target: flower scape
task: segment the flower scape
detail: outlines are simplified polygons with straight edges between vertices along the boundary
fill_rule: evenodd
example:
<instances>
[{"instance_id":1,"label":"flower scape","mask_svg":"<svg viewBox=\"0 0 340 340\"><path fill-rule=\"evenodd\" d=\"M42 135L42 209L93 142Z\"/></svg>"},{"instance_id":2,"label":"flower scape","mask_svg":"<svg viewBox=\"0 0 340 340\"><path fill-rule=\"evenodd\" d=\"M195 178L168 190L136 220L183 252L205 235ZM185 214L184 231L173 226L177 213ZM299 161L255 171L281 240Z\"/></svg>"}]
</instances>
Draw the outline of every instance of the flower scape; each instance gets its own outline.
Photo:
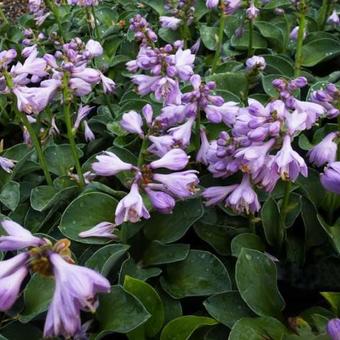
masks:
<instances>
[{"instance_id":1,"label":"flower scape","mask_svg":"<svg viewBox=\"0 0 340 340\"><path fill-rule=\"evenodd\" d=\"M256 340L340 340L340 334L340 63L340 5L334 0L41 0L28 0L27 12L14 22L0 9L0 340L68 339L193 340L205 339Z\"/></svg>"}]
</instances>

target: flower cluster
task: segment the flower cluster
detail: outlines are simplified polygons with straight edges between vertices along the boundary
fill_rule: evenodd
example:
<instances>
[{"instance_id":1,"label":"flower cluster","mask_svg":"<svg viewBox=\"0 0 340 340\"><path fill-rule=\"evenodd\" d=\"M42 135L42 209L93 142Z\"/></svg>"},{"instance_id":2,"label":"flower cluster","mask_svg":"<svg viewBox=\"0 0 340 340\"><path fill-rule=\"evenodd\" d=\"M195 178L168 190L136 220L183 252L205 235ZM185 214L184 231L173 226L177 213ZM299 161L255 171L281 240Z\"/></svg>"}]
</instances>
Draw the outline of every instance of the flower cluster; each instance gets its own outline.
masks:
<instances>
[{"instance_id":1,"label":"flower cluster","mask_svg":"<svg viewBox=\"0 0 340 340\"><path fill-rule=\"evenodd\" d=\"M195 8L194 6L196 1L192 0L168 0L165 5L165 9L171 16L160 16L160 23L163 28L167 28L172 30L176 30L180 25L184 25L189 26L192 22L194 18Z\"/></svg>"},{"instance_id":2,"label":"flower cluster","mask_svg":"<svg viewBox=\"0 0 340 340\"><path fill-rule=\"evenodd\" d=\"M28 2L28 6L29 12L33 15L35 22L37 26L41 26L49 15L50 15L50 13L46 7L45 4L44 0L29 0Z\"/></svg>"},{"instance_id":3,"label":"flower cluster","mask_svg":"<svg viewBox=\"0 0 340 340\"><path fill-rule=\"evenodd\" d=\"M13 306L18 297L22 283L30 271L54 278L55 282L55 288L52 301L49 307L44 329L44 336L49 337L62 335L67 338L75 335L81 331L80 311L94 311L97 305L95 297L97 293L107 293L111 290L109 281L101 275L90 269L76 265L72 261L69 247L70 243L68 240L60 240L53 245L49 240L33 236L30 232L14 222L8 220L1 223L6 235L0 236L0 251L21 251L18 255L0 262L0 311L7 311Z\"/></svg>"}]
</instances>

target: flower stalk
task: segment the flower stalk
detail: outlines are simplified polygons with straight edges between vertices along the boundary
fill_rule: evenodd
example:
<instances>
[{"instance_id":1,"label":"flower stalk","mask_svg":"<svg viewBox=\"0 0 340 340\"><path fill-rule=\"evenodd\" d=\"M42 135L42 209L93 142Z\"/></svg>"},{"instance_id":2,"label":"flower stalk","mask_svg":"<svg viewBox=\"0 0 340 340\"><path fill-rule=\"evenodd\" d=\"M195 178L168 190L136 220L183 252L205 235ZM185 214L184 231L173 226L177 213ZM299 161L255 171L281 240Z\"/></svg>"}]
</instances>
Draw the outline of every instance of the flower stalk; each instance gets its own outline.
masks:
<instances>
[{"instance_id":1,"label":"flower stalk","mask_svg":"<svg viewBox=\"0 0 340 340\"><path fill-rule=\"evenodd\" d=\"M306 23L306 16L305 18L306 10L306 6L304 0L301 0L299 6L299 27L297 41L296 52L295 57L294 74L295 76L299 76L301 71L302 59L302 52L304 36Z\"/></svg>"},{"instance_id":2,"label":"flower stalk","mask_svg":"<svg viewBox=\"0 0 340 340\"><path fill-rule=\"evenodd\" d=\"M67 130L67 134L75 164L77 174L79 178L79 183L81 187L85 187L85 181L83 175L82 170L79 159L79 155L77 150L77 146L75 140L75 135L74 131L72 127L71 110L71 100L70 94L68 88L68 77L65 73L63 80L63 90L64 112L64 118Z\"/></svg>"},{"instance_id":3,"label":"flower stalk","mask_svg":"<svg viewBox=\"0 0 340 340\"><path fill-rule=\"evenodd\" d=\"M214 73L219 63L220 59L223 41L224 29L225 25L226 15L222 12L221 14L220 21L218 39L216 49L211 72Z\"/></svg>"}]
</instances>

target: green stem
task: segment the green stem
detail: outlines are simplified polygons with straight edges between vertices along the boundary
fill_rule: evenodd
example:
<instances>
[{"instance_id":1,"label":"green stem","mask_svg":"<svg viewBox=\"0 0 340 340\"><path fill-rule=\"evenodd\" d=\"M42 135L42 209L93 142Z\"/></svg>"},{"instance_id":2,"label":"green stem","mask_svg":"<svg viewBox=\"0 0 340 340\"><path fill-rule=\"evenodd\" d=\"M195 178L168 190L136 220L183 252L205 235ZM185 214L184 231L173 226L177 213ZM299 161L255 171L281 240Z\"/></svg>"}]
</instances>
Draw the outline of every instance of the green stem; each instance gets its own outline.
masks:
<instances>
[{"instance_id":1,"label":"green stem","mask_svg":"<svg viewBox=\"0 0 340 340\"><path fill-rule=\"evenodd\" d=\"M143 165L144 161L144 159L145 151L148 145L148 135L147 135L143 137L143 140L141 148L139 153L137 165L139 168Z\"/></svg>"},{"instance_id":2,"label":"green stem","mask_svg":"<svg viewBox=\"0 0 340 340\"><path fill-rule=\"evenodd\" d=\"M281 218L282 228L283 226L284 228L287 215L287 210L289 202L290 195L292 184L290 181L286 181L285 184L285 190L283 200L281 206L280 213L281 211Z\"/></svg>"},{"instance_id":3,"label":"green stem","mask_svg":"<svg viewBox=\"0 0 340 340\"><path fill-rule=\"evenodd\" d=\"M101 40L101 36L96 16L94 6L91 6L91 12L93 17L95 29L96 37L96 38L99 42Z\"/></svg>"},{"instance_id":4,"label":"green stem","mask_svg":"<svg viewBox=\"0 0 340 340\"><path fill-rule=\"evenodd\" d=\"M226 17L222 11L220 19L219 32L218 39L217 43L216 50L212 66L212 68L211 72L214 73L219 62L221 54L223 39L224 32L225 22Z\"/></svg>"},{"instance_id":5,"label":"green stem","mask_svg":"<svg viewBox=\"0 0 340 340\"><path fill-rule=\"evenodd\" d=\"M249 20L248 27L249 27L249 31L248 48L248 57L251 57L253 54L253 20Z\"/></svg>"},{"instance_id":6,"label":"green stem","mask_svg":"<svg viewBox=\"0 0 340 340\"><path fill-rule=\"evenodd\" d=\"M306 10L306 6L305 5L304 0L301 0L300 3L299 22L299 26L297 42L295 58L294 74L296 77L300 75L302 60L302 51L306 21L305 14Z\"/></svg>"},{"instance_id":7,"label":"green stem","mask_svg":"<svg viewBox=\"0 0 340 340\"><path fill-rule=\"evenodd\" d=\"M87 24L89 32L90 37L92 38L94 35L93 33L93 29L91 23L92 19L91 21L91 15L90 11L88 7L85 7L86 17Z\"/></svg>"},{"instance_id":8,"label":"green stem","mask_svg":"<svg viewBox=\"0 0 340 340\"><path fill-rule=\"evenodd\" d=\"M16 103L14 103L15 111L17 115L23 123L29 134L33 145L35 150L37 153L40 165L44 173L46 181L48 185L53 186L53 182L50 174L48 170L47 162L43 153L43 151L41 147L40 142L36 134L25 113L24 113L20 111L16 108Z\"/></svg>"},{"instance_id":9,"label":"green stem","mask_svg":"<svg viewBox=\"0 0 340 340\"><path fill-rule=\"evenodd\" d=\"M9 24L9 22L4 13L1 6L0 7L0 17L5 24Z\"/></svg>"},{"instance_id":10,"label":"green stem","mask_svg":"<svg viewBox=\"0 0 340 340\"><path fill-rule=\"evenodd\" d=\"M327 18L327 15L329 11L330 7L330 0L323 0L322 3L322 5L319 12L319 16L317 22L318 22L319 30L324 30Z\"/></svg>"},{"instance_id":11,"label":"green stem","mask_svg":"<svg viewBox=\"0 0 340 340\"><path fill-rule=\"evenodd\" d=\"M64 112L64 118L67 130L67 134L71 149L72 154L75 164L76 170L79 180L80 187L85 187L85 181L83 175L82 170L79 159L79 155L77 150L77 146L75 140L75 133L72 127L71 110L71 99L70 94L68 90L68 77L65 72L63 83L63 90Z\"/></svg>"},{"instance_id":12,"label":"green stem","mask_svg":"<svg viewBox=\"0 0 340 340\"><path fill-rule=\"evenodd\" d=\"M67 40L66 39L64 33L65 30L63 29L60 16L59 9L54 2L54 0L45 0L46 2L47 7L51 10L56 20L61 38L62 38L62 43Z\"/></svg>"}]
</instances>

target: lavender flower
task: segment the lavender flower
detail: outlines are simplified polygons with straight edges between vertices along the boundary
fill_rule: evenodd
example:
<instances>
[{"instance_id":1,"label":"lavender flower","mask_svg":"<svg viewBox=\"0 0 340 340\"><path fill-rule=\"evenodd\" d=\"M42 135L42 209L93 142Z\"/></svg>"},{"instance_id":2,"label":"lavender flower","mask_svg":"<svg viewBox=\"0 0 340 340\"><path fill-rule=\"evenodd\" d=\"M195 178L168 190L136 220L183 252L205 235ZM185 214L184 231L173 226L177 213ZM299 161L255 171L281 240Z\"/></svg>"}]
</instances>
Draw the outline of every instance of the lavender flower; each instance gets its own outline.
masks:
<instances>
[{"instance_id":1,"label":"lavender flower","mask_svg":"<svg viewBox=\"0 0 340 340\"><path fill-rule=\"evenodd\" d=\"M47 337L62 335L66 337L71 337L81 330L80 309L93 311L96 309L95 296L98 293L107 293L111 290L109 281L99 274L92 270L87 268L68 263L59 254L53 253L48 257L53 267L53 271L56 282L56 286L51 304L48 311L44 329L44 336Z\"/></svg>"},{"instance_id":2,"label":"lavender flower","mask_svg":"<svg viewBox=\"0 0 340 340\"><path fill-rule=\"evenodd\" d=\"M206 5L208 9L218 8L217 7L219 3L219 0L206 0Z\"/></svg>"},{"instance_id":3,"label":"lavender flower","mask_svg":"<svg viewBox=\"0 0 340 340\"><path fill-rule=\"evenodd\" d=\"M85 121L83 122L84 126L84 136L86 141L89 142L95 140L95 136L93 132L89 126L87 121Z\"/></svg>"},{"instance_id":4,"label":"lavender flower","mask_svg":"<svg viewBox=\"0 0 340 340\"><path fill-rule=\"evenodd\" d=\"M324 137L322 141L312 148L308 153L309 161L319 167L323 166L326 163L334 162L336 159L337 147L337 143L333 140L338 137L339 134L336 132L331 132L333 133L329 133L326 137Z\"/></svg>"},{"instance_id":5,"label":"lavender flower","mask_svg":"<svg viewBox=\"0 0 340 340\"><path fill-rule=\"evenodd\" d=\"M327 22L329 24L333 26L337 26L340 25L340 20L339 16L336 11L335 9L334 9L331 15L328 17Z\"/></svg>"},{"instance_id":6,"label":"lavender flower","mask_svg":"<svg viewBox=\"0 0 340 340\"><path fill-rule=\"evenodd\" d=\"M45 241L39 238L32 235L30 231L27 230L15 222L10 220L6 220L1 222L2 228L6 231L7 235L0 236L0 251L6 251L23 249L29 247L35 246L39 246L45 243Z\"/></svg>"},{"instance_id":7,"label":"lavender flower","mask_svg":"<svg viewBox=\"0 0 340 340\"><path fill-rule=\"evenodd\" d=\"M150 168L154 169L161 168L166 168L170 170L180 170L182 169L188 164L189 160L189 156L183 150L179 149L173 149L169 151L168 151L163 157L157 160L150 163Z\"/></svg>"},{"instance_id":8,"label":"lavender flower","mask_svg":"<svg viewBox=\"0 0 340 340\"><path fill-rule=\"evenodd\" d=\"M174 198L170 195L164 192L160 191L156 191L146 187L145 190L148 196L153 207L159 212L165 214L170 214L174 208L176 203Z\"/></svg>"},{"instance_id":9,"label":"lavender flower","mask_svg":"<svg viewBox=\"0 0 340 340\"><path fill-rule=\"evenodd\" d=\"M340 194L340 162L333 162L328 164L324 171L320 176L321 183L325 189L331 192L333 192L337 194Z\"/></svg>"},{"instance_id":10,"label":"lavender flower","mask_svg":"<svg viewBox=\"0 0 340 340\"><path fill-rule=\"evenodd\" d=\"M90 39L86 44L85 48L88 53L89 53L91 58L97 57L102 55L103 53L103 48L101 44L97 41Z\"/></svg>"},{"instance_id":11,"label":"lavender flower","mask_svg":"<svg viewBox=\"0 0 340 340\"><path fill-rule=\"evenodd\" d=\"M77 130L79 127L81 122L86 118L93 108L87 105L83 106L80 106L77 113L76 119L74 123L73 128Z\"/></svg>"},{"instance_id":12,"label":"lavender flower","mask_svg":"<svg viewBox=\"0 0 340 340\"><path fill-rule=\"evenodd\" d=\"M241 0L223 0L222 3L222 8L225 15L231 15L233 14L240 8L241 4Z\"/></svg>"},{"instance_id":13,"label":"lavender flower","mask_svg":"<svg viewBox=\"0 0 340 340\"><path fill-rule=\"evenodd\" d=\"M283 180L290 180L294 182L296 180L300 173L307 178L308 169L303 158L295 151L292 149L291 142L291 137L287 135L284 137L283 144L281 150L277 153L275 157L274 166L276 170L280 175Z\"/></svg>"},{"instance_id":14,"label":"lavender flower","mask_svg":"<svg viewBox=\"0 0 340 340\"><path fill-rule=\"evenodd\" d=\"M289 37L290 37L291 40L297 41L298 38L299 26L295 26L290 33ZM303 39L305 39L306 35L306 31L304 31L303 35Z\"/></svg>"},{"instance_id":15,"label":"lavender flower","mask_svg":"<svg viewBox=\"0 0 340 340\"><path fill-rule=\"evenodd\" d=\"M246 67L248 71L258 70L261 71L265 69L266 67L266 63L264 58L259 56L254 56L252 57L247 59L246 62Z\"/></svg>"},{"instance_id":16,"label":"lavender flower","mask_svg":"<svg viewBox=\"0 0 340 340\"><path fill-rule=\"evenodd\" d=\"M206 134L205 129L201 128L200 131L200 148L197 153L196 160L196 161L206 165L208 165L207 152L208 154L209 146L209 142Z\"/></svg>"},{"instance_id":17,"label":"lavender flower","mask_svg":"<svg viewBox=\"0 0 340 340\"><path fill-rule=\"evenodd\" d=\"M124 130L125 130L131 133L136 133L139 135L143 137L144 133L142 129L143 123L142 117L138 113L134 111L129 111L131 112L125 113L123 114L122 119L120 122L120 124Z\"/></svg>"},{"instance_id":18,"label":"lavender flower","mask_svg":"<svg viewBox=\"0 0 340 340\"><path fill-rule=\"evenodd\" d=\"M330 336L332 340L340 340L340 319L336 318L329 320L327 326L327 332L329 336Z\"/></svg>"},{"instance_id":19,"label":"lavender flower","mask_svg":"<svg viewBox=\"0 0 340 340\"><path fill-rule=\"evenodd\" d=\"M0 166L5 172L10 173L11 173L13 168L14 168L15 164L16 161L3 157L0 156Z\"/></svg>"},{"instance_id":20,"label":"lavender flower","mask_svg":"<svg viewBox=\"0 0 340 340\"><path fill-rule=\"evenodd\" d=\"M27 253L22 253L4 261L0 261L0 311L5 311L11 308L15 302L18 297L21 285L28 273L27 265L28 257L29 257Z\"/></svg>"},{"instance_id":21,"label":"lavender flower","mask_svg":"<svg viewBox=\"0 0 340 340\"><path fill-rule=\"evenodd\" d=\"M117 239L117 235L113 233L115 230L117 226L114 224L110 222L101 222L90 229L86 231L79 233L79 236L83 238L92 237L103 237L113 239Z\"/></svg>"},{"instance_id":22,"label":"lavender flower","mask_svg":"<svg viewBox=\"0 0 340 340\"><path fill-rule=\"evenodd\" d=\"M116 210L116 214L115 212L116 218L115 222L118 226L124 222L130 221L131 223L135 223L139 221L142 217L146 219L150 218L150 214L144 205L142 196L140 195L138 185L137 183L133 183L131 187L130 191L118 204Z\"/></svg>"},{"instance_id":23,"label":"lavender flower","mask_svg":"<svg viewBox=\"0 0 340 340\"><path fill-rule=\"evenodd\" d=\"M245 174L243 177L241 184L239 184L235 190L231 193L227 199L226 204L230 206L231 208L239 213L244 212L247 214L257 212L260 208L260 204L258 200L256 192L253 189L251 185L249 175Z\"/></svg>"},{"instance_id":24,"label":"lavender flower","mask_svg":"<svg viewBox=\"0 0 340 340\"><path fill-rule=\"evenodd\" d=\"M98 161L92 164L92 168L95 172L97 175L104 176L112 176L122 171L128 171L133 169L134 167L133 165L122 161L122 160L113 153L106 150L103 154L96 157L97 160Z\"/></svg>"},{"instance_id":25,"label":"lavender flower","mask_svg":"<svg viewBox=\"0 0 340 340\"><path fill-rule=\"evenodd\" d=\"M220 186L210 187L204 190L202 194L203 198L208 201L205 202L206 206L209 206L218 204L225 200L231 192L233 192L237 187L237 185L232 185L228 186Z\"/></svg>"},{"instance_id":26,"label":"lavender flower","mask_svg":"<svg viewBox=\"0 0 340 340\"><path fill-rule=\"evenodd\" d=\"M182 20L175 17L165 16L160 16L159 20L162 28L165 28L173 30L177 30L177 29L180 25L182 21Z\"/></svg>"},{"instance_id":27,"label":"lavender flower","mask_svg":"<svg viewBox=\"0 0 340 340\"><path fill-rule=\"evenodd\" d=\"M259 9L255 7L254 2L252 1L249 7L248 9L247 7L246 13L247 17L249 20L253 20L256 19L259 14Z\"/></svg>"}]
</instances>

